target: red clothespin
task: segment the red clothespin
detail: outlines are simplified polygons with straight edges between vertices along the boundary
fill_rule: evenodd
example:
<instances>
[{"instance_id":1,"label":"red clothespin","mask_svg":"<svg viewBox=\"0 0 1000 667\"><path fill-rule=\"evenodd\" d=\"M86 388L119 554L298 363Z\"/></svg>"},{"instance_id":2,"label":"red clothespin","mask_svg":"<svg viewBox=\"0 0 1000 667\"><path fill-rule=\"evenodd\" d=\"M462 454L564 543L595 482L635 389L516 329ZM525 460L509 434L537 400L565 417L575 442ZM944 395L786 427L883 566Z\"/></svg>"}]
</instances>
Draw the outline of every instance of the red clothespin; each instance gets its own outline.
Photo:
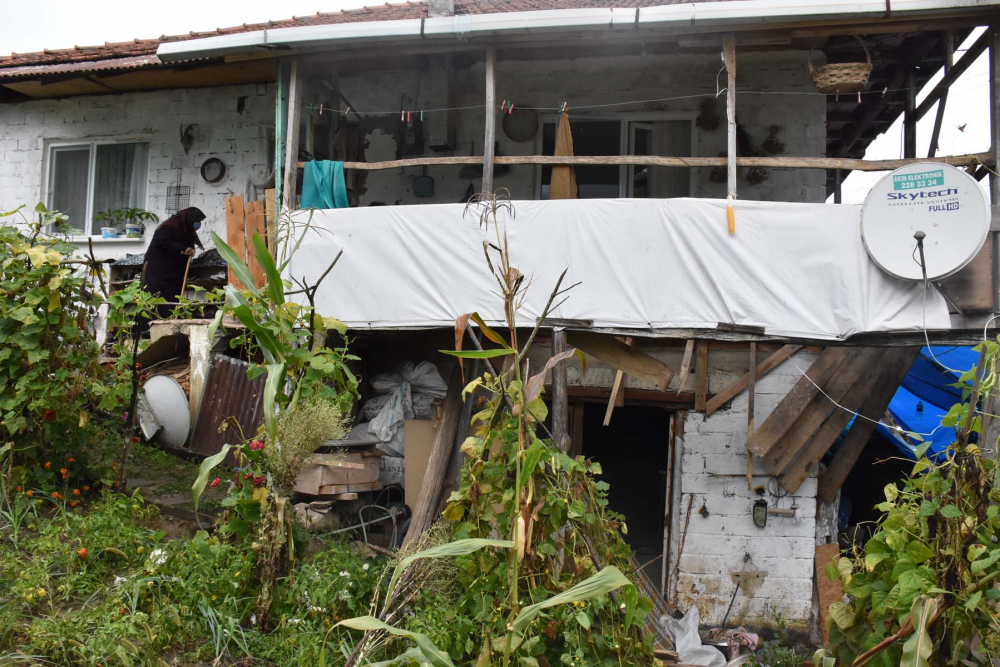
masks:
<instances>
[{"instance_id":1,"label":"red clothespin","mask_svg":"<svg viewBox=\"0 0 1000 667\"><path fill-rule=\"evenodd\" d=\"M512 114L512 113L514 109L514 105L512 102L511 104L508 111L508 115Z\"/></svg>"},{"instance_id":2,"label":"red clothespin","mask_svg":"<svg viewBox=\"0 0 1000 667\"><path fill-rule=\"evenodd\" d=\"M411 113L412 112L408 111L406 113L406 122L409 124L411 120Z\"/></svg>"},{"instance_id":3,"label":"red clothespin","mask_svg":"<svg viewBox=\"0 0 1000 667\"><path fill-rule=\"evenodd\" d=\"M500 110L502 113L505 109L507 104L507 99L503 100L501 105Z\"/></svg>"}]
</instances>

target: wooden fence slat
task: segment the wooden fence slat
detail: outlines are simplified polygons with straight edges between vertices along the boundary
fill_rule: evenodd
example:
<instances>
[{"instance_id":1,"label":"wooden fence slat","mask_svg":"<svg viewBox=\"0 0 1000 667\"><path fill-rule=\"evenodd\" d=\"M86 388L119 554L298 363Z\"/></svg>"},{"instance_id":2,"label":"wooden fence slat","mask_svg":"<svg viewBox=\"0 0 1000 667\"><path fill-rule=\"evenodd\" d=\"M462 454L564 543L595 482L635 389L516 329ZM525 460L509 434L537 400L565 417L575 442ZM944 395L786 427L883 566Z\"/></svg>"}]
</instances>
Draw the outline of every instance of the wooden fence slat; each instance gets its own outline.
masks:
<instances>
[{"instance_id":1,"label":"wooden fence slat","mask_svg":"<svg viewBox=\"0 0 1000 667\"><path fill-rule=\"evenodd\" d=\"M263 287L267 280L265 273L257 258L252 239L255 232L259 234L263 240L266 234L265 201L252 201L245 204L245 225L246 233L245 237L246 249L246 255L248 259L248 267L253 275L256 287Z\"/></svg>"},{"instance_id":2,"label":"wooden fence slat","mask_svg":"<svg viewBox=\"0 0 1000 667\"><path fill-rule=\"evenodd\" d=\"M708 387L708 342L704 340L698 340L696 350L696 380L695 403L695 410L702 411L706 410Z\"/></svg>"},{"instance_id":3,"label":"wooden fence slat","mask_svg":"<svg viewBox=\"0 0 1000 667\"><path fill-rule=\"evenodd\" d=\"M245 262L246 257L245 250L246 245L244 201L242 195L225 198L226 222L226 242L237 254L241 254ZM239 289L243 287L231 268L228 268L228 283Z\"/></svg>"}]
</instances>

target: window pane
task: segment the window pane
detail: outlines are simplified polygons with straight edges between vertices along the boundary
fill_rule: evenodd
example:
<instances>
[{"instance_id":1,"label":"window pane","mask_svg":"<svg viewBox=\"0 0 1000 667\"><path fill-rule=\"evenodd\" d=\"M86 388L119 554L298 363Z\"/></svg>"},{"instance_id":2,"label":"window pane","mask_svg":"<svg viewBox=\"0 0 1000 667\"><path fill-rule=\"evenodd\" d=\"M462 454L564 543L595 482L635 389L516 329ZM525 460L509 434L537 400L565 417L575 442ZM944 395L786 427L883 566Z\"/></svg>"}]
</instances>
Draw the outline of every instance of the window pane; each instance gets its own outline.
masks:
<instances>
[{"instance_id":1,"label":"window pane","mask_svg":"<svg viewBox=\"0 0 1000 667\"><path fill-rule=\"evenodd\" d=\"M145 186L147 178L148 144L140 143L99 144L96 148L94 189L94 213L124 208L142 208L145 203ZM92 233L97 234L101 232L96 222Z\"/></svg>"},{"instance_id":2,"label":"window pane","mask_svg":"<svg viewBox=\"0 0 1000 667\"><path fill-rule=\"evenodd\" d=\"M617 121L608 121L570 120L570 126L573 138L574 155L587 156L621 155L621 123ZM619 194L619 167L615 165L600 165L596 166L575 166L578 188L578 198L617 198ZM543 155L554 155L556 123L549 122L543 125ZM542 199L548 199L548 188L551 181L551 166L542 166Z\"/></svg>"},{"instance_id":3,"label":"window pane","mask_svg":"<svg viewBox=\"0 0 1000 667\"><path fill-rule=\"evenodd\" d=\"M89 147L74 147L53 149L49 208L63 213L69 216L68 224L75 229L83 230L87 229L87 205L90 153Z\"/></svg>"}]
</instances>

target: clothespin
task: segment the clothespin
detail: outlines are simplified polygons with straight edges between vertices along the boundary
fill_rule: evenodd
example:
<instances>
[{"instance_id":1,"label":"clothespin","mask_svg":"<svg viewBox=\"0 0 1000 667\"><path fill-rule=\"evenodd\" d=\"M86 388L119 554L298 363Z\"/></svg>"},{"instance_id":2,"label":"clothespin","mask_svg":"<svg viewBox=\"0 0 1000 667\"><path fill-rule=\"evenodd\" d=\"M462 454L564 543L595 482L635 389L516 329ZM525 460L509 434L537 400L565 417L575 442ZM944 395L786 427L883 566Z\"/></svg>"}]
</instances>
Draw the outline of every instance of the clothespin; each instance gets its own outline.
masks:
<instances>
[{"instance_id":1,"label":"clothespin","mask_svg":"<svg viewBox=\"0 0 1000 667\"><path fill-rule=\"evenodd\" d=\"M860 106L861 102L861 93L859 90L857 94L858 99L858 103Z\"/></svg>"},{"instance_id":2,"label":"clothespin","mask_svg":"<svg viewBox=\"0 0 1000 667\"><path fill-rule=\"evenodd\" d=\"M514 109L514 105L512 102L510 106L509 105L508 115L512 114L512 113Z\"/></svg>"},{"instance_id":3,"label":"clothespin","mask_svg":"<svg viewBox=\"0 0 1000 667\"><path fill-rule=\"evenodd\" d=\"M348 105L345 112L344 111L344 116L348 115L349 114L351 110L351 106Z\"/></svg>"},{"instance_id":4,"label":"clothespin","mask_svg":"<svg viewBox=\"0 0 1000 667\"><path fill-rule=\"evenodd\" d=\"M323 115L324 105L325 104L321 103L319 109L319 115L321 116Z\"/></svg>"},{"instance_id":5,"label":"clothespin","mask_svg":"<svg viewBox=\"0 0 1000 667\"><path fill-rule=\"evenodd\" d=\"M728 230L730 235L735 235L735 217L733 205L733 200L734 196L731 192L727 197L727 214Z\"/></svg>"},{"instance_id":6,"label":"clothespin","mask_svg":"<svg viewBox=\"0 0 1000 667\"><path fill-rule=\"evenodd\" d=\"M411 113L412 112L408 111L406 113L406 122L409 124L411 120Z\"/></svg>"},{"instance_id":7,"label":"clothespin","mask_svg":"<svg viewBox=\"0 0 1000 667\"><path fill-rule=\"evenodd\" d=\"M403 110L401 110L401 117L400 119L402 123L405 119L405 111Z\"/></svg>"},{"instance_id":8,"label":"clothespin","mask_svg":"<svg viewBox=\"0 0 1000 667\"><path fill-rule=\"evenodd\" d=\"M881 95L881 97L884 97L888 89L889 88L885 87L882 92Z\"/></svg>"},{"instance_id":9,"label":"clothespin","mask_svg":"<svg viewBox=\"0 0 1000 667\"><path fill-rule=\"evenodd\" d=\"M419 119L421 123L423 122L424 118L424 111L422 110L420 110L420 114Z\"/></svg>"},{"instance_id":10,"label":"clothespin","mask_svg":"<svg viewBox=\"0 0 1000 667\"><path fill-rule=\"evenodd\" d=\"M507 104L507 99L503 100L501 105L500 110L502 113L505 109Z\"/></svg>"},{"instance_id":11,"label":"clothespin","mask_svg":"<svg viewBox=\"0 0 1000 667\"><path fill-rule=\"evenodd\" d=\"M567 109L567 102L564 101L561 106L560 108L560 112L558 113L565 113Z\"/></svg>"}]
</instances>

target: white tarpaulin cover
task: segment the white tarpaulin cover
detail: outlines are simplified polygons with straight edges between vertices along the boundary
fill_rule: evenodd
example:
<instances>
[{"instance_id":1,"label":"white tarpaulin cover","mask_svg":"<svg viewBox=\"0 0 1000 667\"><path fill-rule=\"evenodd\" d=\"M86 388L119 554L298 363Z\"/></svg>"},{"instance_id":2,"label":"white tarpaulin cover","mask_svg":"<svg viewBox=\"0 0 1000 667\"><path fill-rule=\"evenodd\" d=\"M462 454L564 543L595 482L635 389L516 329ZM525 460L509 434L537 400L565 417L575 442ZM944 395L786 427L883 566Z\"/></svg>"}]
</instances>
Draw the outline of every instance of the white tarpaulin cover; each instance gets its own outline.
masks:
<instances>
[{"instance_id":1,"label":"white tarpaulin cover","mask_svg":"<svg viewBox=\"0 0 1000 667\"><path fill-rule=\"evenodd\" d=\"M590 321L594 328L641 329L715 328L721 323L763 327L768 334L833 340L861 332L922 329L948 329L950 324L945 300L932 289L924 300L921 286L884 275L869 258L861 241L859 206L736 201L735 236L728 234L725 200L690 199L515 201L516 219L500 214L501 228L506 228L512 264L535 280L518 318L524 326L533 326L561 272L568 267L565 285L581 282L551 318ZM286 271L292 276L314 282L341 248L344 256L319 288L315 304L320 313L337 317L353 328L451 327L458 315L476 310L490 323L503 321L502 305L484 258L483 241L496 242L495 230L480 228L479 215L459 204L315 210L311 227Z\"/></svg>"}]
</instances>

